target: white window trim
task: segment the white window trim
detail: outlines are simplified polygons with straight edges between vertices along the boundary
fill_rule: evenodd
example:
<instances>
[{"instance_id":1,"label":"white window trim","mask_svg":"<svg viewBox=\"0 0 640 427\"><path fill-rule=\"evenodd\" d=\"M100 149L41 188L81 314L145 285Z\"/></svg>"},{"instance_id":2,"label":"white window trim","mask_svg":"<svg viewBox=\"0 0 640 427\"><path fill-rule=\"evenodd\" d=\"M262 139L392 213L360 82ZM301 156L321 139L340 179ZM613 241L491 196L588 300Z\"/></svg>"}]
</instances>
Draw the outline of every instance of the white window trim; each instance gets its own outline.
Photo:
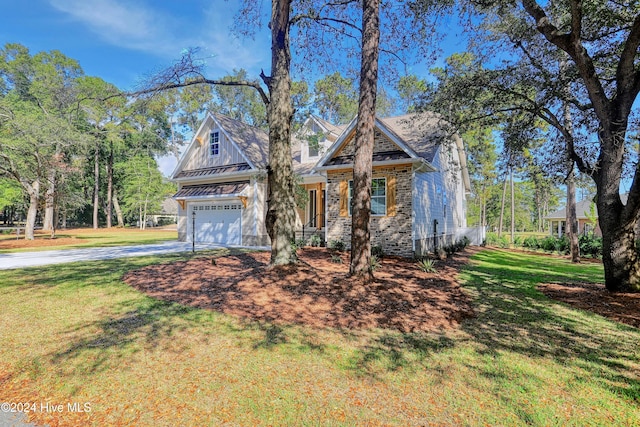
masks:
<instances>
[{"instance_id":1,"label":"white window trim","mask_svg":"<svg viewBox=\"0 0 640 427\"><path fill-rule=\"evenodd\" d=\"M312 148L310 144L308 142L307 144L307 157L310 159L314 159L320 157L321 151L321 145L319 144L316 151L316 154L312 154Z\"/></svg>"},{"instance_id":2,"label":"white window trim","mask_svg":"<svg viewBox=\"0 0 640 427\"><path fill-rule=\"evenodd\" d=\"M220 148L221 132L217 129L215 129L210 132L209 143L209 157L216 157L220 155ZM215 154L212 153L213 141L212 141L214 133L215 134L217 134L217 139L218 139L216 143L217 145L217 153Z\"/></svg>"},{"instance_id":3,"label":"white window trim","mask_svg":"<svg viewBox=\"0 0 640 427\"><path fill-rule=\"evenodd\" d=\"M384 197L384 205L385 209L383 214L376 214L371 211L371 216L378 217L383 217L387 216L388 210L387 200L388 190L387 186L388 182L386 177L373 177L372 180L384 180L384 185L385 191L383 196L371 196L372 200L375 197L377 198ZM347 193L348 215L352 217L352 200L353 180L349 180L348 183Z\"/></svg>"}]
</instances>

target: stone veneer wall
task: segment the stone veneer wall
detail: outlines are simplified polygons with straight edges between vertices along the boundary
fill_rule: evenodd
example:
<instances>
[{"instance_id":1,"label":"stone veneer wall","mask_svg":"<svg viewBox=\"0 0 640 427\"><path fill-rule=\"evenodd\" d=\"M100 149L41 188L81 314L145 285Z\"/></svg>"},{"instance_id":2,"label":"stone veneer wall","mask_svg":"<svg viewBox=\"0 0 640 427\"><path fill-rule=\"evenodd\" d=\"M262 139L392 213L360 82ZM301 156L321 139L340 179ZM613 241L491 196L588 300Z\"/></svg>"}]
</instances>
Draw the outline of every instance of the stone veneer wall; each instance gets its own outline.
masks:
<instances>
[{"instance_id":1,"label":"stone veneer wall","mask_svg":"<svg viewBox=\"0 0 640 427\"><path fill-rule=\"evenodd\" d=\"M389 177L396 176L396 216L371 216L371 227L372 245L381 245L385 254L413 257L412 238L412 165L373 168L373 178L387 177L387 190ZM352 171L348 170L328 171L327 194L328 215L327 222L327 241L342 240L350 249L351 237L351 216L343 217L339 216L340 200L340 182L352 180Z\"/></svg>"}]
</instances>

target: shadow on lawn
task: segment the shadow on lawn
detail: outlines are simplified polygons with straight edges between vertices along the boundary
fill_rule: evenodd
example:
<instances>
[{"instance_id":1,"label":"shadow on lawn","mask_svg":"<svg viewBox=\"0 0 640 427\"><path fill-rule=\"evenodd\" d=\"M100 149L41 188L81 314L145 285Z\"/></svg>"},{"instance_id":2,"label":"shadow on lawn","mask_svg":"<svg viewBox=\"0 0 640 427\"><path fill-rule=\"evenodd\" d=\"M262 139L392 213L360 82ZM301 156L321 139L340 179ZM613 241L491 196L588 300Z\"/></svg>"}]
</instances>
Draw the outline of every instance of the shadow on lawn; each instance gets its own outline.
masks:
<instances>
[{"instance_id":1,"label":"shadow on lawn","mask_svg":"<svg viewBox=\"0 0 640 427\"><path fill-rule=\"evenodd\" d=\"M476 255L475 259L485 262L481 265L473 265L467 268L464 274L467 278L465 287L475 294L477 318L463 324L463 329L468 333L482 346L480 352L490 357L501 358L501 352L507 351L534 357L551 358L563 365L572 365L584 370L584 375L600 377L612 390L640 403L640 381L639 377L640 353L637 346L640 341L640 330L624 325L610 322L596 315L568 308L562 304L550 300L534 287L540 282L572 283L589 281L598 267L589 265L573 266L545 257L528 257L525 265L519 253L500 251L491 253L485 252ZM492 371L483 374L490 377L496 374ZM589 275L586 269L594 269Z\"/></svg>"},{"instance_id":2,"label":"shadow on lawn","mask_svg":"<svg viewBox=\"0 0 640 427\"><path fill-rule=\"evenodd\" d=\"M136 303L136 307L117 316L108 317L98 321L85 324L67 332L70 336L75 336L64 350L53 354L51 359L54 364L64 364L74 360L82 371L91 374L96 373L115 367L122 358L142 350L156 348L162 340L187 327L185 323L176 320L190 317L193 313L194 309L170 303L153 300L148 300L142 303Z\"/></svg>"}]
</instances>

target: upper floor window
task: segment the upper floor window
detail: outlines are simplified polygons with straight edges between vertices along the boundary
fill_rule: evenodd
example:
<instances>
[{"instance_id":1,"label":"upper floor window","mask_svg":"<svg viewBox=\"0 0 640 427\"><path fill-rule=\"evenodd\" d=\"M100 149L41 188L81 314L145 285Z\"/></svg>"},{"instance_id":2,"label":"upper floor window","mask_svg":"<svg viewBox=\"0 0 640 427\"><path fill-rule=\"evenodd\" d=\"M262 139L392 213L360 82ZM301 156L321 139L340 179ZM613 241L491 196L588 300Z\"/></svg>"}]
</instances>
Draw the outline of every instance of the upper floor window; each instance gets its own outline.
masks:
<instances>
[{"instance_id":1,"label":"upper floor window","mask_svg":"<svg viewBox=\"0 0 640 427\"><path fill-rule=\"evenodd\" d=\"M312 144L314 143L309 143L308 150L308 156L311 157L317 157L319 154L319 145L318 143Z\"/></svg>"},{"instance_id":2,"label":"upper floor window","mask_svg":"<svg viewBox=\"0 0 640 427\"><path fill-rule=\"evenodd\" d=\"M210 135L210 154L211 156L215 156L219 154L219 152L220 146L219 148L220 140L220 135L218 131L212 131Z\"/></svg>"},{"instance_id":3,"label":"upper floor window","mask_svg":"<svg viewBox=\"0 0 640 427\"><path fill-rule=\"evenodd\" d=\"M375 216L383 216L387 214L386 197L386 178L372 178L371 201L371 214ZM353 185L353 180L349 180L348 199L348 203L349 215L353 214L352 213Z\"/></svg>"}]
</instances>

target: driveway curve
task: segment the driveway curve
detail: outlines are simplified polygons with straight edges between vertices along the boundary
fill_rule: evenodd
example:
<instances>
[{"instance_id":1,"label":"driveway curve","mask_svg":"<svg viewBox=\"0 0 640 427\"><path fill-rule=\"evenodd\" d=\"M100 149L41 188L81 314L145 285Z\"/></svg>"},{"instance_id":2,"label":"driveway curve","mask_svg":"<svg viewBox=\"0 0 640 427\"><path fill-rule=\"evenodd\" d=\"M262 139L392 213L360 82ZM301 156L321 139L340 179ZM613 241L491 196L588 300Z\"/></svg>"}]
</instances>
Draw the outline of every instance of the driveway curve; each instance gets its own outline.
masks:
<instances>
[{"instance_id":1,"label":"driveway curve","mask_svg":"<svg viewBox=\"0 0 640 427\"><path fill-rule=\"evenodd\" d=\"M67 249L44 251L0 254L0 270L12 269L84 261L104 260L130 257L154 255L183 252L190 252L193 245L189 242L168 241L163 243L127 246L104 247L80 249ZM196 251L216 249L227 247L222 245L214 244L197 244L195 246ZM256 248L252 249L269 249L265 247Z\"/></svg>"}]
</instances>

